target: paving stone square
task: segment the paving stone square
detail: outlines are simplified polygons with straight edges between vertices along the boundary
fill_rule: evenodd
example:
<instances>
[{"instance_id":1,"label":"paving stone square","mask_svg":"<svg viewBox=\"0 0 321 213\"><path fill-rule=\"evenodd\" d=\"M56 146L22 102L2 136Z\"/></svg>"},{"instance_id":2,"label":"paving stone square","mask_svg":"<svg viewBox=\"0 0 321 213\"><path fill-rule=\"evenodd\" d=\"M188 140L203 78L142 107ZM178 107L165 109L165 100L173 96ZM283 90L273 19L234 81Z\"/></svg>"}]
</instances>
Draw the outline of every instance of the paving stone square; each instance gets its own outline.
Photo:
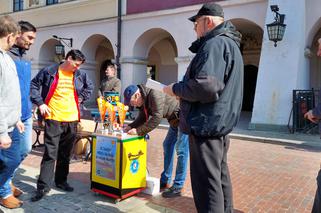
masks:
<instances>
[{"instance_id":1,"label":"paving stone square","mask_svg":"<svg viewBox=\"0 0 321 213\"><path fill-rule=\"evenodd\" d=\"M316 176L320 167L321 155L321 146L314 146L286 143L268 143L260 141L232 138L228 158L233 187L234 201L234 208L236 213L273 212L281 212L298 213L311 212L316 185ZM189 175L185 183L183 196L169 199L162 198L160 194L155 197L141 193L115 204L114 200L102 195L97 195L90 191L90 162L76 162L71 164L70 169L69 181L76 191L67 194L54 188L46 198L33 204L29 200L35 188L36 179L39 173L39 169L43 148L35 148L23 163L14 182L26 192L21 198L25 202L21 209L10 210L0 207L5 212L105 212L173 212L192 213L197 212L194 205ZM150 176L159 178L163 164L162 142L166 134L167 129L156 129L149 136L147 151L147 165Z\"/></svg>"}]
</instances>

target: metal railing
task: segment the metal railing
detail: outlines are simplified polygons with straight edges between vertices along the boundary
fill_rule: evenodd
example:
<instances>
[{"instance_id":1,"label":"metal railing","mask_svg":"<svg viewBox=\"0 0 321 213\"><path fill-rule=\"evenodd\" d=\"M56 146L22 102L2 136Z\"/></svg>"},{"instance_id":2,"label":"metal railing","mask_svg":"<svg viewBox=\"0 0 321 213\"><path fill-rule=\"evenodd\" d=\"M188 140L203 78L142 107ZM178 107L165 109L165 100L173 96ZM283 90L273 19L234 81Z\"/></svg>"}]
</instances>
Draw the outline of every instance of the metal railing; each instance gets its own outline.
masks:
<instances>
[{"instance_id":1,"label":"metal railing","mask_svg":"<svg viewBox=\"0 0 321 213\"><path fill-rule=\"evenodd\" d=\"M292 128L289 128L290 132L292 133L297 132L315 134L313 133L318 133L318 124L313 123L308 120L304 118L304 114L316 106L316 103L318 103L319 95L318 97L319 91L320 90L316 90L312 89L310 90L293 90L293 101L292 114Z\"/></svg>"}]
</instances>

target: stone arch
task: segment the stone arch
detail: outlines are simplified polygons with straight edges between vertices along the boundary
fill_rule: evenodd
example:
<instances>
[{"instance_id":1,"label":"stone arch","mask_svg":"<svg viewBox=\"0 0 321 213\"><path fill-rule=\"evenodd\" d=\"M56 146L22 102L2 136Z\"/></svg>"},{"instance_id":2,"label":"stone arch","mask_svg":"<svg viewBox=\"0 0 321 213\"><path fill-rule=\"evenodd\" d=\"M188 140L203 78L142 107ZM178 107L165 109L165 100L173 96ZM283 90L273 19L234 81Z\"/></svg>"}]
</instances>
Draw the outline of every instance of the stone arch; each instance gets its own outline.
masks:
<instances>
[{"instance_id":1,"label":"stone arch","mask_svg":"<svg viewBox=\"0 0 321 213\"><path fill-rule=\"evenodd\" d=\"M249 20L240 18L235 18L237 19L231 19L230 21L236 26L237 30L241 32L242 36L241 47L242 54L243 56L244 64L252 64L258 67L259 63L263 37L263 30L260 26L253 22Z\"/></svg>"},{"instance_id":2,"label":"stone arch","mask_svg":"<svg viewBox=\"0 0 321 213\"><path fill-rule=\"evenodd\" d=\"M41 45L38 58L39 58L39 66L42 67L48 66L48 65L59 62L61 58L58 57L55 53L55 46L62 43L55 39L48 39Z\"/></svg>"},{"instance_id":3,"label":"stone arch","mask_svg":"<svg viewBox=\"0 0 321 213\"><path fill-rule=\"evenodd\" d=\"M103 58L102 54L106 54L105 58L108 59L114 59L115 56L112 44L111 44L110 40L103 35L99 34L94 34L87 38L83 45L82 44L81 51L84 53L88 60L94 61L98 58L99 60L101 57Z\"/></svg>"},{"instance_id":4,"label":"stone arch","mask_svg":"<svg viewBox=\"0 0 321 213\"><path fill-rule=\"evenodd\" d=\"M320 89L321 87L321 71L320 73L321 67L321 58L317 57L316 53L318 48L318 44L317 41L321 36L321 16L316 23L313 26L309 32L306 43L307 43L307 47L305 50L305 56L309 58L309 69L308 67L310 80L309 81L309 88Z\"/></svg>"},{"instance_id":5,"label":"stone arch","mask_svg":"<svg viewBox=\"0 0 321 213\"><path fill-rule=\"evenodd\" d=\"M99 34L93 34L86 39L81 48L81 50L86 57L87 58L86 63L86 69L93 71L91 74L92 74L92 79L95 85L95 89L94 94L96 94L100 84L101 80L104 78L105 74L103 70L101 70L101 66L104 61L109 60L114 61L115 59L115 55L113 46L108 38L103 35Z\"/></svg>"},{"instance_id":6,"label":"stone arch","mask_svg":"<svg viewBox=\"0 0 321 213\"><path fill-rule=\"evenodd\" d=\"M172 35L167 31L163 29L159 28L153 28L146 31L138 37L134 45L133 52L133 57L140 59L145 60L147 64L147 69L150 73L146 73L146 78L151 76L158 81L167 84L172 82L177 81L178 69L175 59L177 56L177 46L175 41Z\"/></svg>"},{"instance_id":7,"label":"stone arch","mask_svg":"<svg viewBox=\"0 0 321 213\"><path fill-rule=\"evenodd\" d=\"M315 39L316 36L320 36L321 38L321 31L320 33L321 25L321 17L319 17L319 18L312 27L308 33L306 38L306 42L307 46L314 47L312 46L316 46Z\"/></svg>"},{"instance_id":8,"label":"stone arch","mask_svg":"<svg viewBox=\"0 0 321 213\"><path fill-rule=\"evenodd\" d=\"M263 30L260 26L253 22L246 19L238 18L230 20L236 26L237 30L242 33L241 50L243 56L244 64L244 85L243 104L242 109L243 111L252 112L256 87L257 77L261 51L263 35Z\"/></svg>"},{"instance_id":9,"label":"stone arch","mask_svg":"<svg viewBox=\"0 0 321 213\"><path fill-rule=\"evenodd\" d=\"M243 97L242 112L240 120L239 125L243 126L247 128L250 122L252 116L253 106L255 96L257 79L258 75L259 75L258 70L260 59L262 44L264 30L256 23L250 20L242 18L236 18L229 20L234 24L238 31L240 31L242 35L241 46L240 48L242 53L244 64L244 76Z\"/></svg>"}]
</instances>

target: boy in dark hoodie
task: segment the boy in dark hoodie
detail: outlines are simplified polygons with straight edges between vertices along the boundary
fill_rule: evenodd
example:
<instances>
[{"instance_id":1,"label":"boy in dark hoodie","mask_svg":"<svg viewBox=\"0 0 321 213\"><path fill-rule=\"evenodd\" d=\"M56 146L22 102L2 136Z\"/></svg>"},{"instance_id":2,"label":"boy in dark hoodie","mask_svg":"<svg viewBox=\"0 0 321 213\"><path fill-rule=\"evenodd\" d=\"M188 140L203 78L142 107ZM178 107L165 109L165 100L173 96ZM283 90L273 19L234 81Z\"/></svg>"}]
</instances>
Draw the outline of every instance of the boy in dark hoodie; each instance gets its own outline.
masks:
<instances>
[{"instance_id":1,"label":"boy in dark hoodie","mask_svg":"<svg viewBox=\"0 0 321 213\"><path fill-rule=\"evenodd\" d=\"M164 92L170 95L179 97L180 103L180 128L184 133L189 134L190 152L190 171L194 201L198 212L233 212L232 187L227 162L227 153L229 146L229 142L228 133L232 131L238 120L240 114L243 94L243 62L241 53L239 48L241 36L235 29L232 23L228 21L224 21L224 12L220 5L213 3L205 3L195 16L188 19L194 23L194 29L197 35L197 39L189 49L196 54L190 64L182 81L168 86L164 88Z\"/></svg>"}]
</instances>

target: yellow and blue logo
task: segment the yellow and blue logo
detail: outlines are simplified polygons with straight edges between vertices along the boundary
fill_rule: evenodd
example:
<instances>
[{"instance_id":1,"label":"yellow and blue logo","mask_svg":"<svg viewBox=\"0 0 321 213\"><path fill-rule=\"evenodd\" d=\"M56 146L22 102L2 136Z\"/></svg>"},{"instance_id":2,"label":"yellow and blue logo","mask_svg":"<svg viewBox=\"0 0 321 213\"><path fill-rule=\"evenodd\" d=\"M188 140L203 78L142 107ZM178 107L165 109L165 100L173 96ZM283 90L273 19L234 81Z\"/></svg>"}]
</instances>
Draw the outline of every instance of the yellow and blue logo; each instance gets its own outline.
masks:
<instances>
[{"instance_id":1,"label":"yellow and blue logo","mask_svg":"<svg viewBox=\"0 0 321 213\"><path fill-rule=\"evenodd\" d=\"M136 174L138 172L139 168L139 163L137 159L133 160L132 161L130 167L130 169L131 173Z\"/></svg>"}]
</instances>

